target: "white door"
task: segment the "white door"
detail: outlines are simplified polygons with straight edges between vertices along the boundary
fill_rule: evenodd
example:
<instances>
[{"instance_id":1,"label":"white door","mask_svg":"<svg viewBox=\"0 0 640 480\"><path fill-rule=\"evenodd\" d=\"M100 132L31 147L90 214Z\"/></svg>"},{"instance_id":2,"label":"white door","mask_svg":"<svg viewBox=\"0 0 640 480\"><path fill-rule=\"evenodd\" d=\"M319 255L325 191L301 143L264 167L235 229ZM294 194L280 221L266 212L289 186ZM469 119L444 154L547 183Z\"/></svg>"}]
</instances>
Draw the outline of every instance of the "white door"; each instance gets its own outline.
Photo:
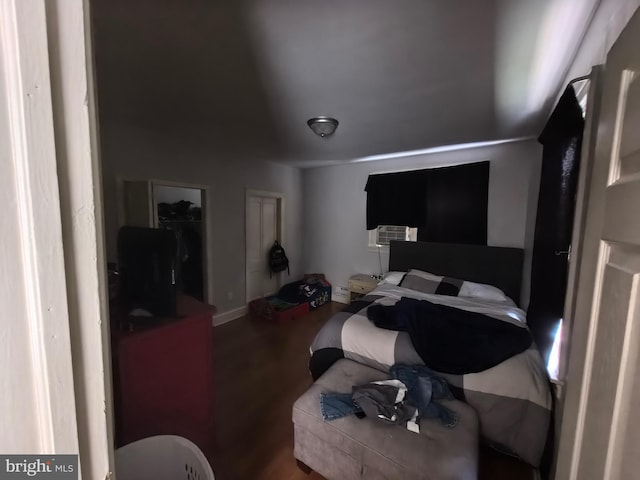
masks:
<instances>
[{"instance_id":1,"label":"white door","mask_svg":"<svg viewBox=\"0 0 640 480\"><path fill-rule=\"evenodd\" d=\"M246 214L246 298L247 302L257 298L276 293L279 286L279 274L270 275L268 264L268 254L275 241L279 239L279 198L249 195L247 199Z\"/></svg>"},{"instance_id":2,"label":"white door","mask_svg":"<svg viewBox=\"0 0 640 480\"><path fill-rule=\"evenodd\" d=\"M602 108L598 124L598 134L585 234L585 249L582 259L575 319L576 327L572 338L567 383L567 397L564 410L556 475L556 479L638 479L640 468L640 361L638 354L640 338L640 289L640 48L640 12L638 10L608 54L602 94ZM581 338L579 324L590 326ZM594 247L590 253L587 243Z\"/></svg>"}]
</instances>

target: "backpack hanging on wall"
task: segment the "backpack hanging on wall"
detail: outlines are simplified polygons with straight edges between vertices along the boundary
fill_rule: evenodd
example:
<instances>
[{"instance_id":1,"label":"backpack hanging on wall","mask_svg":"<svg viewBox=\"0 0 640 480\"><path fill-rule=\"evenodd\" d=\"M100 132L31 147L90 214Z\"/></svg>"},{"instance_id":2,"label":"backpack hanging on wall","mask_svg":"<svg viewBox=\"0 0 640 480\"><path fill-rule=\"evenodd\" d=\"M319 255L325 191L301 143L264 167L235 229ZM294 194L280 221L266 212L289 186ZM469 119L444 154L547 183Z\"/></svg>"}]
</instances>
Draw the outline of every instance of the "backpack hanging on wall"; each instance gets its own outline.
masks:
<instances>
[{"instance_id":1,"label":"backpack hanging on wall","mask_svg":"<svg viewBox=\"0 0 640 480\"><path fill-rule=\"evenodd\" d=\"M269 259L270 278L272 273L277 273L286 270L289 275L289 261L286 255L284 248L280 245L278 241L276 240L271 248L269 252Z\"/></svg>"}]
</instances>

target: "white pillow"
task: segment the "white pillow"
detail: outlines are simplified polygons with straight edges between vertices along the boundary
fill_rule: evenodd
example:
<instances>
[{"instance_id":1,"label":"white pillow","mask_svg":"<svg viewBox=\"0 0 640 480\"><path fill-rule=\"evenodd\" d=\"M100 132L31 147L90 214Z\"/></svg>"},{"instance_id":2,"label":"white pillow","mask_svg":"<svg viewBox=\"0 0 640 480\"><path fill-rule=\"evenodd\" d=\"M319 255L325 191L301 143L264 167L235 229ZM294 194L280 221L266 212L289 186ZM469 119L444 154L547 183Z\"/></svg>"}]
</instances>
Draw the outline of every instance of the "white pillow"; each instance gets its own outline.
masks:
<instances>
[{"instance_id":1,"label":"white pillow","mask_svg":"<svg viewBox=\"0 0 640 480\"><path fill-rule=\"evenodd\" d=\"M399 272L394 271L385 273L383 279L378 284L386 284L399 285L402 280L406 274L406 272Z\"/></svg>"},{"instance_id":2,"label":"white pillow","mask_svg":"<svg viewBox=\"0 0 640 480\"><path fill-rule=\"evenodd\" d=\"M483 299L514 304L513 300L508 297L502 290L494 286L486 284L482 284L468 281L464 281L460 289L458 296L477 298L481 298Z\"/></svg>"},{"instance_id":3,"label":"white pillow","mask_svg":"<svg viewBox=\"0 0 640 480\"><path fill-rule=\"evenodd\" d=\"M452 295L462 297L479 298L499 302L503 302L515 305L515 303L500 289L492 285L484 284L437 275L419 270L413 269L408 272L401 285L426 293L436 293L441 282L448 284L452 287L447 295Z\"/></svg>"}]
</instances>

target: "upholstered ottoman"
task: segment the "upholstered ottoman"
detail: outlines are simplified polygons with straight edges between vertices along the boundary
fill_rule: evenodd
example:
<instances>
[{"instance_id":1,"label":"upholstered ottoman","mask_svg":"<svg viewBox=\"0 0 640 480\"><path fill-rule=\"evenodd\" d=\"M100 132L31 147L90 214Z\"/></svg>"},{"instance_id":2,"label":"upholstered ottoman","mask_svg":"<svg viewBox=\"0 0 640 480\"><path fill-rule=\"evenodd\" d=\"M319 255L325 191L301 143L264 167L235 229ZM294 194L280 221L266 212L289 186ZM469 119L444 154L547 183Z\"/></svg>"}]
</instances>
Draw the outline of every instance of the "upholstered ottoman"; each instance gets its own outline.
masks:
<instances>
[{"instance_id":1,"label":"upholstered ottoman","mask_svg":"<svg viewBox=\"0 0 640 480\"><path fill-rule=\"evenodd\" d=\"M322 376L294 403L292 415L294 426L294 457L329 480L365 479L370 480L411 480L415 479L444 480L472 480L477 478L478 450L478 420L472 408L457 400L441 402L459 415L459 420L456 426L450 429L431 419L421 419L419 435L400 426L388 425L376 419L365 418L359 419L355 415L331 421L323 421L319 401L321 392L350 392L352 386L390 378L387 374L352 361L343 359L337 362Z\"/></svg>"}]
</instances>

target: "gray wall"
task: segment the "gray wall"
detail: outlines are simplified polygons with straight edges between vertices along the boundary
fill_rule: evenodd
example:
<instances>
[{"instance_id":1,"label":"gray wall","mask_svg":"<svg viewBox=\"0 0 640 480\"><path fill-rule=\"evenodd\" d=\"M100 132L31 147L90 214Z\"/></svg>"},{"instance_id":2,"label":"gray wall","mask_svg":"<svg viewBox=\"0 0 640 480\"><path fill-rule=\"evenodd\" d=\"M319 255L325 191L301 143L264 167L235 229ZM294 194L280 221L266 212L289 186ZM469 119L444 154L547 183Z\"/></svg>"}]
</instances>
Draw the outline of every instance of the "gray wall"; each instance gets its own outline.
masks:
<instances>
[{"instance_id":1,"label":"gray wall","mask_svg":"<svg viewBox=\"0 0 640 480\"><path fill-rule=\"evenodd\" d=\"M334 286L346 286L349 276L356 273L379 273L378 250L368 247L368 234L366 228L366 195L364 188L369 174L484 161L491 160L490 173L488 227L488 245L526 248L523 278L522 305L528 305L531 251L539 184L542 149L536 141L530 140L521 142L396 159L307 169L303 171L304 212L303 242L305 253L303 265L305 271L323 271ZM388 252L382 250L383 271L387 270Z\"/></svg>"},{"instance_id":2,"label":"gray wall","mask_svg":"<svg viewBox=\"0 0 640 480\"><path fill-rule=\"evenodd\" d=\"M212 256L209 260L213 272L212 285L214 297L213 301L220 314L245 306L245 189L252 189L279 192L285 195L285 236L283 243L291 263L291 276L283 279L296 279L302 276L301 246L302 208L301 171L296 168L265 162L252 162L248 159L235 158L230 154L222 154L201 138L197 140L163 135L156 135L129 127L121 129L103 126L101 130L101 141L107 250L109 260L116 261L117 210L116 181L117 176L139 179L156 179L205 185L210 188L210 198L206 220L213 223L215 235L210 241L212 245Z\"/></svg>"},{"instance_id":3,"label":"gray wall","mask_svg":"<svg viewBox=\"0 0 640 480\"><path fill-rule=\"evenodd\" d=\"M284 245L291 262L291 276L284 281L298 279L305 272L323 271L333 284L346 286L348 277L355 273L378 273L378 250L367 248L368 236L365 223L366 195L364 188L369 174L411 169L432 167L491 160L489 198L488 239L490 245L525 247L523 306L528 302L531 251L540 174L541 148L537 142L530 141L396 159L316 168L303 170L279 164L252 161L217 152L214 146L200 140L196 142L187 139L171 138L131 128L103 127L101 133L105 215L108 259L116 260L117 208L116 177L184 182L209 186L211 198L207 221L213 222L215 232L220 232L212 240L213 300L220 314L245 306L245 251L244 246L245 192L246 188L280 192L286 196ZM382 261L385 272L388 262L388 254L383 250Z\"/></svg>"},{"instance_id":4,"label":"gray wall","mask_svg":"<svg viewBox=\"0 0 640 480\"><path fill-rule=\"evenodd\" d=\"M635 11L640 7L640 0L601 0L581 43L564 81L558 91L558 97L563 93L564 85L574 78L589 74L592 66L605 63L607 53L617 39Z\"/></svg>"}]
</instances>

